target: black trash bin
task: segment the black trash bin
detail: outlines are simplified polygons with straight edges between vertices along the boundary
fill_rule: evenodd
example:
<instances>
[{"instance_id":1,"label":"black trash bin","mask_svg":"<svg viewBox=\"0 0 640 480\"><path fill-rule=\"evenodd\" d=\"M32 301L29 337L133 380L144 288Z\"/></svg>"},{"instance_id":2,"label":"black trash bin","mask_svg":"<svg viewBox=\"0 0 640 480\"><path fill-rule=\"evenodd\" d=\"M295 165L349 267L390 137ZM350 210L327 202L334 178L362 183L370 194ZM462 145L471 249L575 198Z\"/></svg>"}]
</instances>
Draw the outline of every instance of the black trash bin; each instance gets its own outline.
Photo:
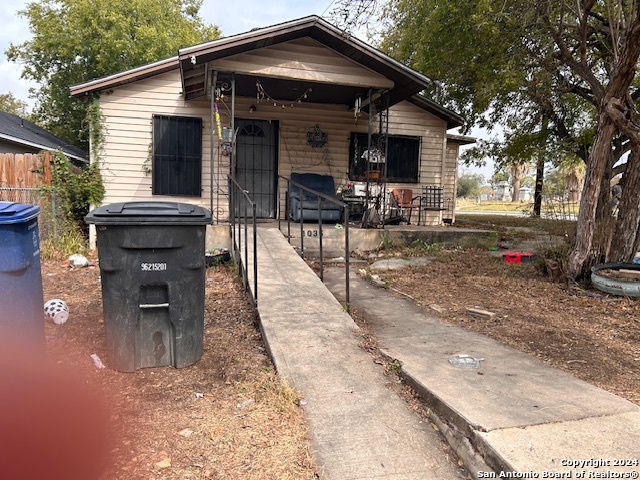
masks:
<instances>
[{"instance_id":1,"label":"black trash bin","mask_svg":"<svg viewBox=\"0 0 640 480\"><path fill-rule=\"evenodd\" d=\"M104 319L107 345L107 364L115 370L129 372L142 368L171 365L181 369L201 359L203 343L205 272L205 243L206 225L211 223L211 213L200 206L171 202L127 202L108 204L92 211L84 218L87 223L96 225L98 255L101 275Z\"/></svg>"},{"instance_id":2,"label":"black trash bin","mask_svg":"<svg viewBox=\"0 0 640 480\"><path fill-rule=\"evenodd\" d=\"M44 351L45 340L44 333L44 308L38 226L39 207L35 205L1 201L0 206L0 340L15 339L25 346Z\"/></svg>"}]
</instances>

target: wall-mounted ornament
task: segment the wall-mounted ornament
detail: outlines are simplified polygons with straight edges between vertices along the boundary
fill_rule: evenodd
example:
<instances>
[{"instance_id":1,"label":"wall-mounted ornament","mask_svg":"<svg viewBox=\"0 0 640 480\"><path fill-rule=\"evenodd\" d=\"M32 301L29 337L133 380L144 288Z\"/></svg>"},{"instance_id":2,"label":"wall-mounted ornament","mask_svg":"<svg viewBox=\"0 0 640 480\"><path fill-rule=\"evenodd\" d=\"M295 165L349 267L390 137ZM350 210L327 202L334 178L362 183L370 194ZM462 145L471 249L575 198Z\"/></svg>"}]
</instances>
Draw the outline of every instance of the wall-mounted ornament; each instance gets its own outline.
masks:
<instances>
[{"instance_id":1,"label":"wall-mounted ornament","mask_svg":"<svg viewBox=\"0 0 640 480\"><path fill-rule=\"evenodd\" d=\"M326 144L327 140L327 134L322 132L319 124L316 124L312 131L307 132L307 144L314 148L321 148Z\"/></svg>"}]
</instances>

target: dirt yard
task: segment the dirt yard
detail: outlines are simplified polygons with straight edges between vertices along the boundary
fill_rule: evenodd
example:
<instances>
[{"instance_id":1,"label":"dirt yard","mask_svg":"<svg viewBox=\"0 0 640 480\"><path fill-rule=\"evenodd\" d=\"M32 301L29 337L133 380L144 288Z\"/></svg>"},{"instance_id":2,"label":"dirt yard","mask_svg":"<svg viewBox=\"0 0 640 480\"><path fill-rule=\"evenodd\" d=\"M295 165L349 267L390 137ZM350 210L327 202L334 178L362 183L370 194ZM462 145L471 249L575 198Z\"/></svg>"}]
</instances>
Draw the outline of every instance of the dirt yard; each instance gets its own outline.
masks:
<instances>
[{"instance_id":1,"label":"dirt yard","mask_svg":"<svg viewBox=\"0 0 640 480\"><path fill-rule=\"evenodd\" d=\"M568 287L560 283L553 283L536 269L533 263L504 263L499 252L472 250L445 250L433 253L433 261L425 266L382 273L377 272L390 287L411 297L427 311L447 322L479 332L515 348L536 356L546 363L566 371L577 377L640 405L640 300L610 296L595 290ZM495 320L483 320L472 317L467 312L467 308L477 308L495 313ZM386 255L424 255L427 253L414 250L390 250Z\"/></svg>"},{"instance_id":2,"label":"dirt yard","mask_svg":"<svg viewBox=\"0 0 640 480\"><path fill-rule=\"evenodd\" d=\"M202 359L192 366L180 370L169 367L141 369L134 373L120 373L108 368L98 370L90 357L96 353L103 361L107 360L98 268L71 268L64 264L47 262L43 265L44 301L58 297L68 304L70 312L68 322L60 326L47 321L45 330L48 355L57 368L73 372L97 392L109 407L113 438L109 451L109 468L102 478L106 480L167 479L316 479L298 395L280 382L266 353L251 308L236 281L234 270L225 266L207 268L204 352Z\"/></svg>"},{"instance_id":3,"label":"dirt yard","mask_svg":"<svg viewBox=\"0 0 640 480\"><path fill-rule=\"evenodd\" d=\"M108 406L113 439L109 451L109 467L102 480L173 479L288 479L303 480L316 478L317 469L312 459L298 394L281 383L265 351L254 315L230 267L214 267L207 269L204 355L194 366L181 369L168 367L143 369L131 374L96 368L91 358L92 353L107 361L98 268L72 268L62 263L46 262L43 266L45 301L57 297L67 302L71 314L64 326L47 322L45 329L48 355L57 368L74 373L96 391ZM445 321L479 332L531 354L586 381L640 404L640 301L609 296L594 290L582 290L551 282L530 263L510 264L503 262L499 253L481 249L414 249L386 249L380 255L430 255L434 260L427 265L381 274L390 287L411 297L427 311ZM497 313L493 321L480 320L466 314L470 306ZM423 407L418 399L404 392L416 412Z\"/></svg>"}]
</instances>

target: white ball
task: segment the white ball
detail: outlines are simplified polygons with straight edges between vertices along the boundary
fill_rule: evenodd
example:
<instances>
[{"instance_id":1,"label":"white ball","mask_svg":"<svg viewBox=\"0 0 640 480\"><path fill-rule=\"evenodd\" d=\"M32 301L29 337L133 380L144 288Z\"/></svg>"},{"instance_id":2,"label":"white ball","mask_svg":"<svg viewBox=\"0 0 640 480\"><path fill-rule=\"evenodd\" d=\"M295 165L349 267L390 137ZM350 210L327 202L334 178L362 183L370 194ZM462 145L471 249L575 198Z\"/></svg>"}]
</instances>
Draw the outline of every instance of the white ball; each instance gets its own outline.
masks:
<instances>
[{"instance_id":1,"label":"white ball","mask_svg":"<svg viewBox=\"0 0 640 480\"><path fill-rule=\"evenodd\" d=\"M53 322L58 325L64 324L68 319L69 312L68 307L64 301L59 299L54 299L47 301L44 305L44 313L47 318Z\"/></svg>"}]
</instances>

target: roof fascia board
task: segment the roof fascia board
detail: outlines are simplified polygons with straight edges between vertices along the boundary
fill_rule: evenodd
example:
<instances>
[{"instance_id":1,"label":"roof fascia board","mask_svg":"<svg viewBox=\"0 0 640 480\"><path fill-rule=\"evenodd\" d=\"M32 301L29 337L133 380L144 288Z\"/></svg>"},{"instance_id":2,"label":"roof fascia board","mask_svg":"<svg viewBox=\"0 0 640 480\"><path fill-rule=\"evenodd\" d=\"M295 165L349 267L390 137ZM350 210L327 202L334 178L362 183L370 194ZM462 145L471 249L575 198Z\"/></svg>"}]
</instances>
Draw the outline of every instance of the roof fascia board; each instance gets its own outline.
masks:
<instances>
[{"instance_id":1,"label":"roof fascia board","mask_svg":"<svg viewBox=\"0 0 640 480\"><path fill-rule=\"evenodd\" d=\"M179 67L178 57L174 56L154 63L142 66L129 70L81 84L75 85L70 87L71 95L77 97L93 92L143 79L158 74L173 70Z\"/></svg>"},{"instance_id":2,"label":"roof fascia board","mask_svg":"<svg viewBox=\"0 0 640 480\"><path fill-rule=\"evenodd\" d=\"M413 77L413 80L426 85L430 85L431 81L428 77L408 67L397 60L387 55L381 51L355 37L350 35L325 21L319 18L315 26L319 29L336 37L341 38L344 43L356 45L361 50L365 50L371 57L395 69L402 71L405 75ZM345 56L353 61L357 61L350 57Z\"/></svg>"},{"instance_id":3,"label":"roof fascia board","mask_svg":"<svg viewBox=\"0 0 640 480\"><path fill-rule=\"evenodd\" d=\"M415 94L407 100L415 105L436 115L446 120L449 128L453 128L463 126L465 122L464 118L458 114L442 106L420 94Z\"/></svg>"},{"instance_id":4,"label":"roof fascia board","mask_svg":"<svg viewBox=\"0 0 640 480\"><path fill-rule=\"evenodd\" d=\"M453 143L458 143L456 144L464 145L476 143L477 139L474 137L467 136L463 135L447 134L447 140Z\"/></svg>"},{"instance_id":5,"label":"roof fascia board","mask_svg":"<svg viewBox=\"0 0 640 480\"><path fill-rule=\"evenodd\" d=\"M37 148L41 150L52 151L59 151L63 153L67 156L84 162L87 162L86 158L80 157L64 150L62 146L55 149L51 147L24 140L19 138L4 134L0 133L0 138L6 140L10 141L14 143L31 147Z\"/></svg>"}]
</instances>

